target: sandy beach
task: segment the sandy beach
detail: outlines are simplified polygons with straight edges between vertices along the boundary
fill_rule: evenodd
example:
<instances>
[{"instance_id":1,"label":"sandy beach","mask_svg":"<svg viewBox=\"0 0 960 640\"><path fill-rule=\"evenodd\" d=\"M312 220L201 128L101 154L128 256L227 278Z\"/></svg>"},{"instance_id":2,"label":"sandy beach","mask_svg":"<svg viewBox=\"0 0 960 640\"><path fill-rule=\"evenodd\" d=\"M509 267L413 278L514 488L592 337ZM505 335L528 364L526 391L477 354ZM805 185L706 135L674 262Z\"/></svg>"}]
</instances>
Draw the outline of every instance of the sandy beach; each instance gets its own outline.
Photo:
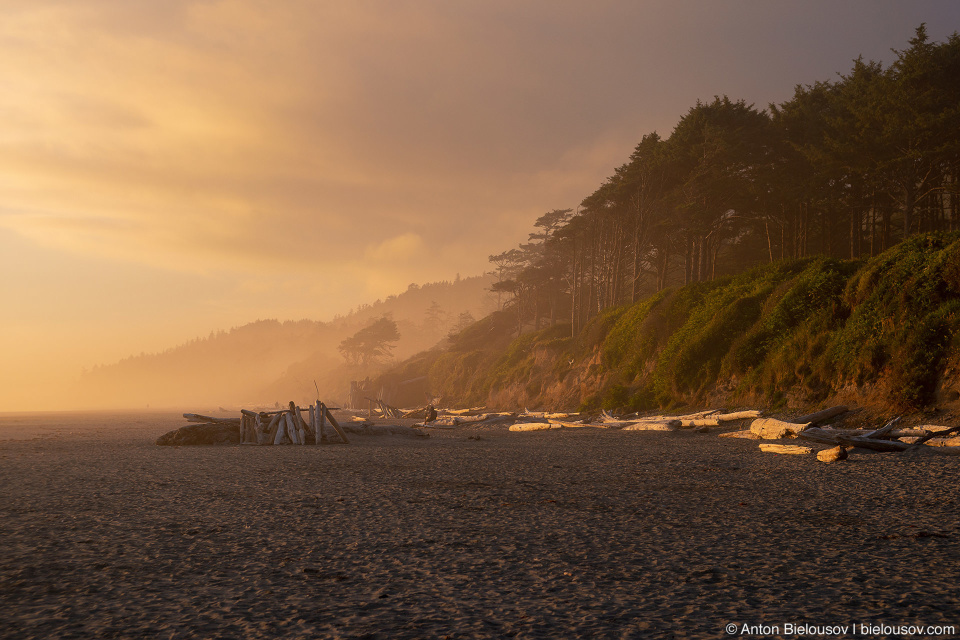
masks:
<instances>
[{"instance_id":1,"label":"sandy beach","mask_svg":"<svg viewBox=\"0 0 960 640\"><path fill-rule=\"evenodd\" d=\"M799 637L785 631L793 625L954 625L960 631L960 490L957 485L960 457L854 453L847 462L823 465L813 457L760 454L756 442L685 432L669 433L574 429L515 434L502 429L434 431L429 438L356 436L350 445L159 447L155 438L184 424L178 414L0 414L0 636L7 638L739 638L744 624L778 628L762 637Z\"/></svg>"}]
</instances>

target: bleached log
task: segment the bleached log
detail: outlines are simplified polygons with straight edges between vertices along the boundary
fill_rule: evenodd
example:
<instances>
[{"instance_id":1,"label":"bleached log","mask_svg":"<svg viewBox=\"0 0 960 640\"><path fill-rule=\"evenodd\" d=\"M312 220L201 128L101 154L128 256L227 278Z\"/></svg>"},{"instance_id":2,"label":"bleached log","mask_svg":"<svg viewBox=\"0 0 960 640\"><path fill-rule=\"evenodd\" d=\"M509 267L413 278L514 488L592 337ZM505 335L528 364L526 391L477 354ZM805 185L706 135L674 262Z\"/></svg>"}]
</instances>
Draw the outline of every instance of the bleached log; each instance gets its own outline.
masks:
<instances>
[{"instance_id":1,"label":"bleached log","mask_svg":"<svg viewBox=\"0 0 960 640\"><path fill-rule=\"evenodd\" d=\"M477 427L484 426L482 427L493 426L505 423L514 423L517 419L516 414L510 413L504 414L489 414L483 421L472 423L470 427ZM430 422L426 424L434 424Z\"/></svg>"},{"instance_id":2,"label":"bleached log","mask_svg":"<svg viewBox=\"0 0 960 640\"><path fill-rule=\"evenodd\" d=\"M517 423L509 427L509 431L517 432L536 431L540 430L559 429L560 425L555 424L548 422L526 422L524 423Z\"/></svg>"},{"instance_id":3,"label":"bleached log","mask_svg":"<svg viewBox=\"0 0 960 640\"><path fill-rule=\"evenodd\" d=\"M929 433L941 433L955 430L956 427L945 426L941 425L921 425L915 428L921 429Z\"/></svg>"},{"instance_id":4,"label":"bleached log","mask_svg":"<svg viewBox=\"0 0 960 640\"><path fill-rule=\"evenodd\" d=\"M675 431L680 425L680 420L669 420L665 421L642 421L627 425L623 427L622 431Z\"/></svg>"},{"instance_id":5,"label":"bleached log","mask_svg":"<svg viewBox=\"0 0 960 640\"><path fill-rule=\"evenodd\" d=\"M462 420L461 418L454 416L445 416L437 418L436 420L430 422L431 426L442 427L455 427L461 424Z\"/></svg>"},{"instance_id":6,"label":"bleached log","mask_svg":"<svg viewBox=\"0 0 960 640\"><path fill-rule=\"evenodd\" d=\"M287 435L290 439L292 444L297 445L302 443L299 437L299 430L292 413L288 412L285 416L286 429Z\"/></svg>"},{"instance_id":7,"label":"bleached log","mask_svg":"<svg viewBox=\"0 0 960 640\"><path fill-rule=\"evenodd\" d=\"M797 418L795 422L802 423L809 423L813 425L827 420L836 416L851 411L847 406L839 405Z\"/></svg>"},{"instance_id":8,"label":"bleached log","mask_svg":"<svg viewBox=\"0 0 960 640\"><path fill-rule=\"evenodd\" d=\"M315 413L315 409L312 403L308 408L308 423L310 426L310 431L316 436L317 432L316 428Z\"/></svg>"},{"instance_id":9,"label":"bleached log","mask_svg":"<svg viewBox=\"0 0 960 640\"><path fill-rule=\"evenodd\" d=\"M844 460L848 458L847 450L842 446L837 446L832 448L819 451L817 455L818 460L824 462L829 463Z\"/></svg>"},{"instance_id":10,"label":"bleached log","mask_svg":"<svg viewBox=\"0 0 960 640\"><path fill-rule=\"evenodd\" d=\"M278 414L277 428L275 436L273 440L273 445L279 445L283 443L283 441L287 434L287 429L286 412Z\"/></svg>"},{"instance_id":11,"label":"bleached log","mask_svg":"<svg viewBox=\"0 0 960 640\"><path fill-rule=\"evenodd\" d=\"M760 418L753 421L749 429L764 439L780 439L789 436L795 437L801 432L810 426L810 422L801 424L781 421L773 418Z\"/></svg>"},{"instance_id":12,"label":"bleached log","mask_svg":"<svg viewBox=\"0 0 960 640\"><path fill-rule=\"evenodd\" d=\"M908 437L922 437L931 433L924 429L915 427L911 428L905 428L895 429L887 434L888 437L902 439Z\"/></svg>"},{"instance_id":13,"label":"bleached log","mask_svg":"<svg viewBox=\"0 0 960 640\"><path fill-rule=\"evenodd\" d=\"M896 416L885 424L885 425L875 430L863 435L864 438L872 438L881 439L892 430L897 423L901 420L901 416Z\"/></svg>"},{"instance_id":14,"label":"bleached log","mask_svg":"<svg viewBox=\"0 0 960 640\"><path fill-rule=\"evenodd\" d=\"M767 443L760 443L759 448L764 452L782 454L808 454L812 452L812 448L810 447L797 445L786 445Z\"/></svg>"},{"instance_id":15,"label":"bleached log","mask_svg":"<svg viewBox=\"0 0 960 640\"><path fill-rule=\"evenodd\" d=\"M339 424L330 412L328 408L321 402L321 407L324 414L344 444L350 444L344 432L341 428Z\"/></svg>"},{"instance_id":16,"label":"bleached log","mask_svg":"<svg viewBox=\"0 0 960 640\"><path fill-rule=\"evenodd\" d=\"M943 447L956 447L960 446L960 437L940 438L934 438L928 440L924 443L926 446Z\"/></svg>"},{"instance_id":17,"label":"bleached log","mask_svg":"<svg viewBox=\"0 0 960 640\"><path fill-rule=\"evenodd\" d=\"M928 430L928 434L920 438L915 444L920 445L935 437L945 437L952 433L960 431L960 425L943 429L934 429L936 425L924 426L924 428Z\"/></svg>"},{"instance_id":18,"label":"bleached log","mask_svg":"<svg viewBox=\"0 0 960 640\"><path fill-rule=\"evenodd\" d=\"M327 442L325 425L326 427L326 417L323 404L317 398L316 409L318 416L318 439L317 444Z\"/></svg>"},{"instance_id":19,"label":"bleached log","mask_svg":"<svg viewBox=\"0 0 960 640\"><path fill-rule=\"evenodd\" d=\"M636 421L621 421L623 420L612 421L602 420L598 423L593 423L594 425L602 428L613 429L621 429L627 426L632 424L636 424Z\"/></svg>"},{"instance_id":20,"label":"bleached log","mask_svg":"<svg viewBox=\"0 0 960 640\"><path fill-rule=\"evenodd\" d=\"M282 419L282 413L274 413L265 431L262 444L270 445L274 444L275 437L279 427L280 422Z\"/></svg>"},{"instance_id":21,"label":"bleached log","mask_svg":"<svg viewBox=\"0 0 960 640\"><path fill-rule=\"evenodd\" d=\"M263 416L259 414L255 417L255 429L256 443L260 445L264 444L264 433Z\"/></svg>"},{"instance_id":22,"label":"bleached log","mask_svg":"<svg viewBox=\"0 0 960 640\"><path fill-rule=\"evenodd\" d=\"M676 416L672 416L673 419L688 420L692 420L708 418L712 418L721 412L718 410L705 410L698 412Z\"/></svg>"},{"instance_id":23,"label":"bleached log","mask_svg":"<svg viewBox=\"0 0 960 640\"><path fill-rule=\"evenodd\" d=\"M839 444L838 436L841 434L834 430L829 431L816 427L811 427L799 433L798 438L828 444Z\"/></svg>"},{"instance_id":24,"label":"bleached log","mask_svg":"<svg viewBox=\"0 0 960 640\"><path fill-rule=\"evenodd\" d=\"M454 424L464 424L468 425L485 421L489 416L487 413L474 416L465 416L449 417L445 420L452 420ZM439 419L443 421L443 418Z\"/></svg>"},{"instance_id":25,"label":"bleached log","mask_svg":"<svg viewBox=\"0 0 960 640\"><path fill-rule=\"evenodd\" d=\"M719 426L720 424L719 420L715 418L694 418L690 419L680 419L681 427L700 427Z\"/></svg>"},{"instance_id":26,"label":"bleached log","mask_svg":"<svg viewBox=\"0 0 960 640\"><path fill-rule=\"evenodd\" d=\"M614 417L608 412L606 410L602 410L601 417L601 422L608 423L616 423L623 422L622 420Z\"/></svg>"},{"instance_id":27,"label":"bleached log","mask_svg":"<svg viewBox=\"0 0 960 640\"><path fill-rule=\"evenodd\" d=\"M580 422L574 422L550 418L547 421L553 424L559 425L560 427L567 428L606 428L606 425Z\"/></svg>"},{"instance_id":28,"label":"bleached log","mask_svg":"<svg viewBox=\"0 0 960 640\"><path fill-rule=\"evenodd\" d=\"M475 415L484 412L485 407L481 406L482 407L475 407L466 409L454 410L443 410L443 414L444 413L451 415Z\"/></svg>"},{"instance_id":29,"label":"bleached log","mask_svg":"<svg viewBox=\"0 0 960 640\"><path fill-rule=\"evenodd\" d=\"M307 423L303 418L302 411L299 406L295 406L295 420L297 424L298 433L300 440L299 444L306 444L306 437L307 433L311 433L312 431Z\"/></svg>"},{"instance_id":30,"label":"bleached log","mask_svg":"<svg viewBox=\"0 0 960 640\"><path fill-rule=\"evenodd\" d=\"M719 437L734 438L740 438L745 439L758 440L762 438L748 429L746 430L727 432L718 434Z\"/></svg>"},{"instance_id":31,"label":"bleached log","mask_svg":"<svg viewBox=\"0 0 960 640\"><path fill-rule=\"evenodd\" d=\"M724 422L746 419L753 419L761 417L761 411L757 410L745 410L736 412L720 414L714 416L717 421Z\"/></svg>"},{"instance_id":32,"label":"bleached log","mask_svg":"<svg viewBox=\"0 0 960 640\"><path fill-rule=\"evenodd\" d=\"M847 436L839 435L836 439L839 444L879 451L891 452L904 451L916 445L913 445L893 440L884 440L871 438L867 438L863 436Z\"/></svg>"}]
</instances>

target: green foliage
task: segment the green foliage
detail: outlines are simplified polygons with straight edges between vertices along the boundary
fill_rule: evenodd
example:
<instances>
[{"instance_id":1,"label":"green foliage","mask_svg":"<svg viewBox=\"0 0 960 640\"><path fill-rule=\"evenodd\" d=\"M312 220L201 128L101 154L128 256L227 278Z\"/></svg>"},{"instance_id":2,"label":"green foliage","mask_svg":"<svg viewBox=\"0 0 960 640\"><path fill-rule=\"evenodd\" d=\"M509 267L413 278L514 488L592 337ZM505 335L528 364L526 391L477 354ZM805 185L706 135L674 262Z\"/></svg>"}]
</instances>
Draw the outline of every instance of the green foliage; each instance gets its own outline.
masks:
<instances>
[{"instance_id":1,"label":"green foliage","mask_svg":"<svg viewBox=\"0 0 960 640\"><path fill-rule=\"evenodd\" d=\"M797 268L808 265L798 276L781 284L773 294L760 320L740 338L735 341L725 362L725 371L734 374L743 374L762 363L771 349L791 335L792 331L823 307L837 304L837 300L856 264L827 258L821 258L814 260L806 260L793 263Z\"/></svg>"},{"instance_id":2,"label":"green foliage","mask_svg":"<svg viewBox=\"0 0 960 640\"><path fill-rule=\"evenodd\" d=\"M602 409L612 410L619 409L628 406L630 398L630 394L628 388L619 384L614 384L607 391L602 402Z\"/></svg>"},{"instance_id":3,"label":"green foliage","mask_svg":"<svg viewBox=\"0 0 960 640\"><path fill-rule=\"evenodd\" d=\"M603 343L602 356L604 364L608 367L617 367L627 358L636 354L643 354L647 352L650 346L651 336L643 331L643 324L652 310L666 298L669 291L663 291L635 305L624 307L622 311L617 314L617 320L609 330Z\"/></svg>"},{"instance_id":4,"label":"green foliage","mask_svg":"<svg viewBox=\"0 0 960 640\"><path fill-rule=\"evenodd\" d=\"M594 390L579 398L580 410L617 409L643 410L697 403L722 385L733 398L761 398L772 409L796 400L819 402L854 384L876 390L892 408L919 409L931 403L947 357L960 352L960 233L917 236L866 262L813 258L768 264L741 275L666 291L636 303L607 310L588 324L575 340L568 337L570 325L560 325L511 339L515 327L510 316L495 314L460 332L445 353L428 357L417 367L430 366L430 380L437 392L465 403L485 403L493 392L514 387L534 399L573 371L594 383Z\"/></svg>"},{"instance_id":5,"label":"green foliage","mask_svg":"<svg viewBox=\"0 0 960 640\"><path fill-rule=\"evenodd\" d=\"M889 374L892 402L905 408L918 408L932 401L938 367L958 329L958 297L954 278L960 255L960 241L957 234L931 234L911 238L871 261L850 280L843 295L843 302L850 308L850 315L840 330L831 336L827 350L828 361L842 377L862 383L876 378L880 372Z\"/></svg>"}]
</instances>

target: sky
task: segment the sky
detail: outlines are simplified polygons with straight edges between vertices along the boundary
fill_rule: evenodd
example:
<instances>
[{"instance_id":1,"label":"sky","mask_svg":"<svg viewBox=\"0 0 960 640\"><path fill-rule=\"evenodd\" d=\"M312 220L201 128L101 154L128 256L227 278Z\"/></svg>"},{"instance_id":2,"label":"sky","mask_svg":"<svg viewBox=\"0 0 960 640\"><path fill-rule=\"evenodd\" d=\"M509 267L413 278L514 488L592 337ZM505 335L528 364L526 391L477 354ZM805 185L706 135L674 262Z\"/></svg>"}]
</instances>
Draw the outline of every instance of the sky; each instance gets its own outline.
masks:
<instances>
[{"instance_id":1,"label":"sky","mask_svg":"<svg viewBox=\"0 0 960 640\"><path fill-rule=\"evenodd\" d=\"M665 137L695 102L723 94L761 107L790 99L796 85L837 78L859 56L889 64L923 21L936 42L960 29L960 2L951 0L373 0L0 0L0 412L57 407L57 391L86 368L170 346L261 318L324 320L420 283L478 274L489 268L487 257L524 241L538 215L556 208L574 208L623 162L644 134L656 131Z\"/></svg>"}]
</instances>

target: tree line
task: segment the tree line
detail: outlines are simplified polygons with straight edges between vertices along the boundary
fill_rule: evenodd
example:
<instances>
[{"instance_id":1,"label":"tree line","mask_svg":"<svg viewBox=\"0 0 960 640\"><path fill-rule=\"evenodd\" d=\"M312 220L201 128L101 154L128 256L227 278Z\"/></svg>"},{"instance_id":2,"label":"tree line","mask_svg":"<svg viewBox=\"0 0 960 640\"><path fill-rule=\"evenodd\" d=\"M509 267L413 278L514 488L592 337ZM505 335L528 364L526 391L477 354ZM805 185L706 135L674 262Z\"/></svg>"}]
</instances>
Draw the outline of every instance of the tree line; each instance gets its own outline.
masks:
<instances>
[{"instance_id":1,"label":"tree line","mask_svg":"<svg viewBox=\"0 0 960 640\"><path fill-rule=\"evenodd\" d=\"M955 33L943 42L931 42L923 24L889 67L858 58L849 72L835 80L797 86L791 99L763 110L726 96L698 103L683 115L667 139L654 132L644 135L628 159L575 209L554 210L537 218L530 242L491 257L500 304L516 312L518 332L550 322L569 321L575 335L587 321L607 308L635 301L665 287L709 280L767 262L818 254L839 258L874 256L913 234L960 229L958 174L960 170L960 37Z\"/></svg>"}]
</instances>

